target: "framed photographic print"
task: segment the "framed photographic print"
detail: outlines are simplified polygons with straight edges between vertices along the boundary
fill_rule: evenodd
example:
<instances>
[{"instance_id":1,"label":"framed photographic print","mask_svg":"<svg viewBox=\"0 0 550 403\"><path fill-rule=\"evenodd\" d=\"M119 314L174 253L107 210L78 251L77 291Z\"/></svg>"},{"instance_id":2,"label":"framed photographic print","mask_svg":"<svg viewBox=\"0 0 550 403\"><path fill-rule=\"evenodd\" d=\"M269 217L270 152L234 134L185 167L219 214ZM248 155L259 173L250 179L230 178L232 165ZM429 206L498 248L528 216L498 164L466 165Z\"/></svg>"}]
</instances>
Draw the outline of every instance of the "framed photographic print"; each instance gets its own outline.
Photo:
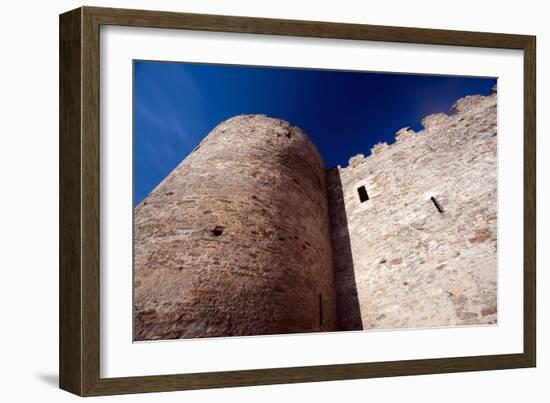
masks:
<instances>
[{"instance_id":1,"label":"framed photographic print","mask_svg":"<svg viewBox=\"0 0 550 403\"><path fill-rule=\"evenodd\" d=\"M532 367L536 365L535 286L535 36L83 7L60 15L60 388L82 396Z\"/></svg>"}]
</instances>

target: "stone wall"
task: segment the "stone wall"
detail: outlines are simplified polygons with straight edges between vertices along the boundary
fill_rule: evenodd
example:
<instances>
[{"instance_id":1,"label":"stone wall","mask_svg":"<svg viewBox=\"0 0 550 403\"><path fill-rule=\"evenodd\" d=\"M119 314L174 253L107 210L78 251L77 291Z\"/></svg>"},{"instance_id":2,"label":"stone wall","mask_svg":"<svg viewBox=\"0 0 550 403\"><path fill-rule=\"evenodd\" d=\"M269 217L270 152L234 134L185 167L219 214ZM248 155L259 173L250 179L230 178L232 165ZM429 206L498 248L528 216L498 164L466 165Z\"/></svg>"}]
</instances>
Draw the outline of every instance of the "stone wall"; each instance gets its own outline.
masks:
<instances>
[{"instance_id":1,"label":"stone wall","mask_svg":"<svg viewBox=\"0 0 550 403\"><path fill-rule=\"evenodd\" d=\"M468 96L455 103L452 116L437 114L426 117L422 122L424 129L417 133L407 128L396 133L396 143L389 145L383 143L375 146L368 158L361 155L351 158L347 168L339 167L328 172L328 181L338 312L341 330L429 327L496 323L497 317L497 107L496 93L491 96ZM365 186L369 199L361 203L357 189Z\"/></svg>"},{"instance_id":2,"label":"stone wall","mask_svg":"<svg viewBox=\"0 0 550 403\"><path fill-rule=\"evenodd\" d=\"M304 133L283 121L258 115L234 117L218 125L200 144L135 210L134 271L135 284L134 301L135 340L144 340L325 331L336 330L336 311L333 278L325 168L316 148Z\"/></svg>"}]
</instances>

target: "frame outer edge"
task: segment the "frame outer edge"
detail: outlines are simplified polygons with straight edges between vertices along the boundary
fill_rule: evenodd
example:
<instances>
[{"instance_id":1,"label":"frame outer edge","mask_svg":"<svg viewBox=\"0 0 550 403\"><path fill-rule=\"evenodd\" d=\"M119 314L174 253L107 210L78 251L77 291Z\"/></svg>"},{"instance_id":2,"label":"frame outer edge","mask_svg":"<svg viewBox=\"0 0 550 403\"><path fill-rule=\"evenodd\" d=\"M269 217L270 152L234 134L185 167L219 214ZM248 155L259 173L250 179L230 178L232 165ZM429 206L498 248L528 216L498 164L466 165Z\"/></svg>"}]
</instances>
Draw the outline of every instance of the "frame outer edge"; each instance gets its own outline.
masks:
<instances>
[{"instance_id":1,"label":"frame outer edge","mask_svg":"<svg viewBox=\"0 0 550 403\"><path fill-rule=\"evenodd\" d=\"M82 338L82 396L90 396L100 380L100 212L100 101L99 95L100 81L100 36L99 32L100 24L92 9L88 7L82 7L82 71L82 156L81 160L82 190L81 204L82 212L82 266L81 270L82 278L82 316L81 320Z\"/></svg>"},{"instance_id":2,"label":"frame outer edge","mask_svg":"<svg viewBox=\"0 0 550 403\"><path fill-rule=\"evenodd\" d=\"M84 7L85 10L101 19L101 24L159 28L199 30L208 31L308 37L336 39L383 41L388 42L444 45L457 46L502 48L523 49L526 40L530 36L525 35L423 28L357 24L320 21L281 19L189 13L96 7Z\"/></svg>"},{"instance_id":3,"label":"frame outer edge","mask_svg":"<svg viewBox=\"0 0 550 403\"><path fill-rule=\"evenodd\" d=\"M529 36L526 41L524 49L524 356L528 367L536 367L536 36Z\"/></svg>"},{"instance_id":4,"label":"frame outer edge","mask_svg":"<svg viewBox=\"0 0 550 403\"><path fill-rule=\"evenodd\" d=\"M90 7L83 7L60 16L60 329L60 388L82 396L90 396L163 391L351 379L530 367L535 366L536 327L535 322L535 195L535 107L535 36L407 28L306 21L192 14ZM99 152L99 106L100 68L99 29L102 24L148 27L349 39L396 42L520 49L524 49L524 137L525 141L524 204L524 353L518 354L335 365L151 376L124 378L100 378L99 321L99 249L100 245L99 222L100 191Z\"/></svg>"},{"instance_id":5,"label":"frame outer edge","mask_svg":"<svg viewBox=\"0 0 550 403\"><path fill-rule=\"evenodd\" d=\"M81 376L82 372L81 284L81 186L81 67L82 44L81 39L81 10L77 9L60 15L59 20L59 136L59 203L59 335L59 388L81 396L82 388Z\"/></svg>"}]
</instances>

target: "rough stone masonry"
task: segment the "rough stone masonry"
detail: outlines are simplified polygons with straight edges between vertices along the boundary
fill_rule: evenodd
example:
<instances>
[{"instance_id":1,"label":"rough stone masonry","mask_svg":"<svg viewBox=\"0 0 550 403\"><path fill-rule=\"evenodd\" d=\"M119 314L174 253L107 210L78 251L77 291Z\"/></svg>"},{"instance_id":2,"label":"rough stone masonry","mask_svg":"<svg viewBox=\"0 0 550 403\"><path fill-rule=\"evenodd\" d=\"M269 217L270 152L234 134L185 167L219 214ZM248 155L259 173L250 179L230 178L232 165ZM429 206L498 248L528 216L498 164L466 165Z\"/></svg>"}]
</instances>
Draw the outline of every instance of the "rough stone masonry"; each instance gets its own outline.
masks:
<instances>
[{"instance_id":1,"label":"rough stone masonry","mask_svg":"<svg viewBox=\"0 0 550 403\"><path fill-rule=\"evenodd\" d=\"M199 145L135 210L134 268L135 272L135 338L139 340L330 331L337 329L337 324L325 170L322 160L314 145L302 131L280 120L254 115L234 117L218 125Z\"/></svg>"},{"instance_id":2,"label":"rough stone masonry","mask_svg":"<svg viewBox=\"0 0 550 403\"><path fill-rule=\"evenodd\" d=\"M360 154L350 159L348 167L326 170L315 146L301 130L283 121L260 115L241 115L220 123L180 165L135 209L134 272L134 306L135 340L144 340L347 330L408 328L490 324L497 322L497 90L490 96L469 96L457 101L450 116L442 114L430 115L422 121L424 129L417 133L407 128L397 131L395 144L377 144L367 158Z\"/></svg>"}]
</instances>

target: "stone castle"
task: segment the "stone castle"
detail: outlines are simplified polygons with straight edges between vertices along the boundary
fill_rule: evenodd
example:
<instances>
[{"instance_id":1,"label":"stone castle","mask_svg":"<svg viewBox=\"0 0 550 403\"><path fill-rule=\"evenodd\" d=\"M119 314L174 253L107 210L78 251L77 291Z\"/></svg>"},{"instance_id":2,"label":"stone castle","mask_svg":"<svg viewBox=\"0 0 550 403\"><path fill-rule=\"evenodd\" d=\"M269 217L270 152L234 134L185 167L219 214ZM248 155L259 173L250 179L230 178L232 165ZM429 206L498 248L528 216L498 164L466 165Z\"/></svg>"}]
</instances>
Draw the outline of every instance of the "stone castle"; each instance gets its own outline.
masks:
<instances>
[{"instance_id":1,"label":"stone castle","mask_svg":"<svg viewBox=\"0 0 550 403\"><path fill-rule=\"evenodd\" d=\"M491 96L466 96L455 103L452 115L436 114L424 118L420 133L404 128L396 133L396 143L376 145L369 156L358 155L350 159L348 167L327 170L314 144L302 131L284 121L260 115L239 115L219 124L135 210L134 269L134 340L145 340L357 330L495 324L497 320L497 99L496 88Z\"/></svg>"}]
</instances>

